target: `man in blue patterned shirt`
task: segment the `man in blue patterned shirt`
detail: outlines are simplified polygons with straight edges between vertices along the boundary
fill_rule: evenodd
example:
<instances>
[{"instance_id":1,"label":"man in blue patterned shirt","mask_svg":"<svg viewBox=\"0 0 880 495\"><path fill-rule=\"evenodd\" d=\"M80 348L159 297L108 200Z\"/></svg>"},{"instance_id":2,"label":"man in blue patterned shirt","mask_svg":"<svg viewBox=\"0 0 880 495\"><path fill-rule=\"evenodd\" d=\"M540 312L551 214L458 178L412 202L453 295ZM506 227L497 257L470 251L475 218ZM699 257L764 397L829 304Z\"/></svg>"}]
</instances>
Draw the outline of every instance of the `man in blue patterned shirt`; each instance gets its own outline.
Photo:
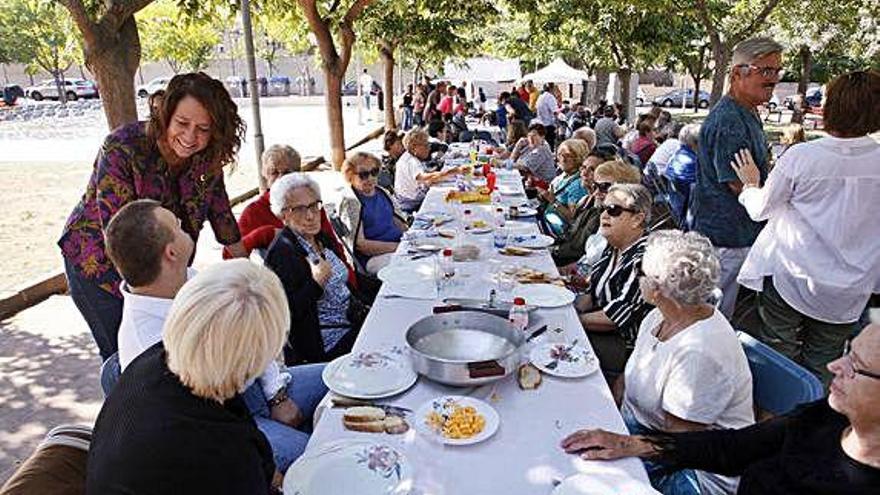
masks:
<instances>
[{"instance_id":1,"label":"man in blue patterned shirt","mask_svg":"<svg viewBox=\"0 0 880 495\"><path fill-rule=\"evenodd\" d=\"M743 187L731 165L737 152L744 148L749 149L760 171L762 185L768 173L768 145L756 107L769 101L780 78L782 46L770 38L751 38L740 43L734 48L729 79L730 89L717 103L702 126L700 134L696 180L691 209L693 216L691 227L709 238L717 250L722 269L720 284L723 296L720 310L729 320L732 316L738 291L737 275L763 224L752 221L737 199Z\"/></svg>"}]
</instances>

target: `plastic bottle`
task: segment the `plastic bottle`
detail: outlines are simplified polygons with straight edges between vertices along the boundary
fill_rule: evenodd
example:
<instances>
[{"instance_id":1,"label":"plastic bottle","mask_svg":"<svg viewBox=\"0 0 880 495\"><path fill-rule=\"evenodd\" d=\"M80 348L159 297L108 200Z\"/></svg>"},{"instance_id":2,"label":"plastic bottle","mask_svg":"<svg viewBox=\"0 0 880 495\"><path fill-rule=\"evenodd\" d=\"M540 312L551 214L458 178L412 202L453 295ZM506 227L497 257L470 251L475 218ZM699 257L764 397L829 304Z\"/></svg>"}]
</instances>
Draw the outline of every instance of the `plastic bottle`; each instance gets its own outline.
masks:
<instances>
[{"instance_id":1,"label":"plastic bottle","mask_svg":"<svg viewBox=\"0 0 880 495\"><path fill-rule=\"evenodd\" d=\"M525 300L520 297L516 297L514 300L510 310L508 319L511 327L515 331L523 332L528 328L529 318L528 310L525 304Z\"/></svg>"},{"instance_id":2,"label":"plastic bottle","mask_svg":"<svg viewBox=\"0 0 880 495\"><path fill-rule=\"evenodd\" d=\"M442 273L443 277L448 280L454 277L455 272L455 268L453 256L453 250L449 248L445 248L441 253L440 266Z\"/></svg>"}]
</instances>

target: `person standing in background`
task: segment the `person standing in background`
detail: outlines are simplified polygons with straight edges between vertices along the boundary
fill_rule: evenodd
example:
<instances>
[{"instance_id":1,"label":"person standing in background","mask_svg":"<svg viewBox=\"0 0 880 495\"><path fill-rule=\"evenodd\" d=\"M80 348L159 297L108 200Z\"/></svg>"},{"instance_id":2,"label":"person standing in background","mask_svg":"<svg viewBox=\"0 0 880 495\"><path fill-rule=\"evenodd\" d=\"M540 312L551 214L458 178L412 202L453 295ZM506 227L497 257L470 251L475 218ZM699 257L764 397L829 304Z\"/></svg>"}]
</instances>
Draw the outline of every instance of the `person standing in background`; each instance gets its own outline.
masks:
<instances>
[{"instance_id":1,"label":"person standing in background","mask_svg":"<svg viewBox=\"0 0 880 495\"><path fill-rule=\"evenodd\" d=\"M373 87L374 80L368 73L367 69L363 69L363 72L359 79L359 83L364 100L366 108L369 111L371 108L370 102L370 98Z\"/></svg>"},{"instance_id":2,"label":"person standing in background","mask_svg":"<svg viewBox=\"0 0 880 495\"><path fill-rule=\"evenodd\" d=\"M697 171L692 203L693 222L692 229L708 237L716 249L721 265L720 289L722 290L721 311L728 319L732 318L738 291L737 276L764 223L753 221L737 198L743 190L743 185L731 165L742 148L750 151L759 172L756 186L762 186L767 176L769 159L768 146L757 109L771 98L782 71L782 46L771 38L758 37L744 40L734 48L729 78L730 88L714 107L701 127L699 142Z\"/></svg>"}]
</instances>

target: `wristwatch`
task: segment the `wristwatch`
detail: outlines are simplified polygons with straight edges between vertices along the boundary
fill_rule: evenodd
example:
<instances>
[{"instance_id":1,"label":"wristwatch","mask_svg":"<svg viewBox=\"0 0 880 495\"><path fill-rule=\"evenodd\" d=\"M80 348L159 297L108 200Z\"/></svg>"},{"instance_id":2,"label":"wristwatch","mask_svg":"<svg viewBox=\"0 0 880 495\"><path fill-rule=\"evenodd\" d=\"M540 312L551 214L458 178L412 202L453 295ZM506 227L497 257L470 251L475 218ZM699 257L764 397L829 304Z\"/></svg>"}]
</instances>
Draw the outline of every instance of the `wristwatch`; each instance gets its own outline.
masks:
<instances>
[{"instance_id":1,"label":"wristwatch","mask_svg":"<svg viewBox=\"0 0 880 495\"><path fill-rule=\"evenodd\" d=\"M286 387L282 387L268 402L270 409L280 404L288 399Z\"/></svg>"}]
</instances>

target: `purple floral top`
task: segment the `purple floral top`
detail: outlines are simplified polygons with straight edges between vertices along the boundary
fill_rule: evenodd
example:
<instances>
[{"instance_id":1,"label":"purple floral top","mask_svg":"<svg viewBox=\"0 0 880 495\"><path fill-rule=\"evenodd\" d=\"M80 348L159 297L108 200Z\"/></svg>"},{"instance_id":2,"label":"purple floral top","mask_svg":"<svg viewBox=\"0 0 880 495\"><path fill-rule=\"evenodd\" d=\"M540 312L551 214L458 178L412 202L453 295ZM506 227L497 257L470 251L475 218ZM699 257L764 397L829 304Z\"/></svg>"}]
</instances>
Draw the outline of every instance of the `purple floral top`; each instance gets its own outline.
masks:
<instances>
[{"instance_id":1,"label":"purple floral top","mask_svg":"<svg viewBox=\"0 0 880 495\"><path fill-rule=\"evenodd\" d=\"M135 122L118 128L108 135L96 159L93 172L84 195L67 220L59 245L65 258L71 261L82 276L93 280L105 290L120 297L119 286L121 277L106 255L103 229L115 213L128 202L140 199L155 199L181 219L182 227L196 242L205 220L210 222L218 242L224 245L233 244L241 239L237 224L231 210L221 170L211 170L211 164L204 160L194 162L177 177L173 177L155 145L151 146L147 138L145 122Z\"/></svg>"}]
</instances>

